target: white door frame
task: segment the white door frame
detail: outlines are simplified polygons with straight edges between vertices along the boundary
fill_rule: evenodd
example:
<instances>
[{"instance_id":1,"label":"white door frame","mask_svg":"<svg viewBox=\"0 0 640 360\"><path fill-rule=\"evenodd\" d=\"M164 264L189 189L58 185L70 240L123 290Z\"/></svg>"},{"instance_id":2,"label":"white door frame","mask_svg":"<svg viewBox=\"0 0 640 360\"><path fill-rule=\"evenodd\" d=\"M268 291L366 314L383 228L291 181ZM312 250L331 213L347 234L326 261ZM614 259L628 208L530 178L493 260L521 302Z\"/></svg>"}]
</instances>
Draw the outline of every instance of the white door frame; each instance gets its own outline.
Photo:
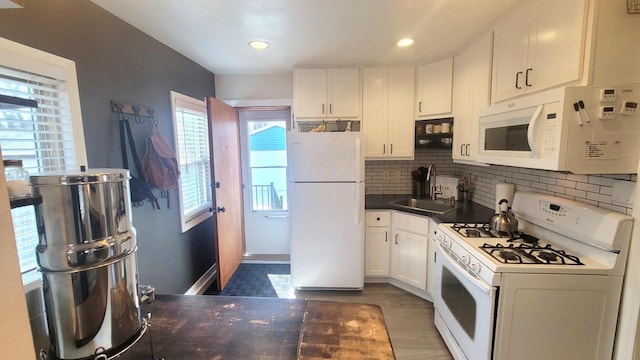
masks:
<instances>
[{"instance_id":1,"label":"white door frame","mask_svg":"<svg viewBox=\"0 0 640 360\"><path fill-rule=\"evenodd\" d=\"M262 119L271 119L275 116L282 118L289 128L290 110L270 110L263 104L259 107L265 107L264 111L260 110L243 111L239 108L241 143L241 152L245 208L245 255L289 255L289 220L287 211L267 211L253 212L251 204L251 182L249 162L247 130L247 122Z\"/></svg>"}]
</instances>

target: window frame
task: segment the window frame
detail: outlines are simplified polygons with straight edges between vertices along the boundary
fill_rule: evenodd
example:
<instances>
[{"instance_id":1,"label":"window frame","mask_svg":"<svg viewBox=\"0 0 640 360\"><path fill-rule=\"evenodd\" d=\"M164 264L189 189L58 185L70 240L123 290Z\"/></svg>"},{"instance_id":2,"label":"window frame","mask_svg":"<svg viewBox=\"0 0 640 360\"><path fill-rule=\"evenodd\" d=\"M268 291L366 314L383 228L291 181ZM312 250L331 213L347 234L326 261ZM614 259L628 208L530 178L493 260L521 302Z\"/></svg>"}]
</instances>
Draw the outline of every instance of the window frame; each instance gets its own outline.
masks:
<instances>
[{"instance_id":1,"label":"window frame","mask_svg":"<svg viewBox=\"0 0 640 360\"><path fill-rule=\"evenodd\" d=\"M174 91L170 91L171 104L172 124L174 139L174 146L179 168L182 168L181 159L181 146L180 141L179 126L176 112L179 107L186 108L203 113L206 120L207 130L207 138L209 135L209 123L207 119L207 109L206 102ZM212 210L213 197L211 186L212 177L210 163L211 159L209 157L209 165L207 168L209 172L209 183L207 187L207 191L208 201L203 202L198 206L197 211L187 214L184 208L184 190L182 184L182 175L178 185L178 195L180 210L180 216L181 232L183 233L213 216ZM199 149L207 154L210 154L210 145L208 144L206 149ZM177 104L178 102L183 102L182 107Z\"/></svg>"},{"instance_id":2,"label":"window frame","mask_svg":"<svg viewBox=\"0 0 640 360\"><path fill-rule=\"evenodd\" d=\"M0 66L21 72L22 79L30 79L24 73L33 74L33 78L40 78L45 77L63 81L63 83L58 89L65 94L68 107L72 136L71 141L74 147L75 164L78 170L82 166L87 164L86 152L77 78L75 62L71 60L52 54L0 37ZM24 287L28 288L41 281L39 276L33 276L33 272L37 272L37 267L20 273ZM12 239L17 242L15 234ZM70 167L65 170L72 170Z\"/></svg>"},{"instance_id":3,"label":"window frame","mask_svg":"<svg viewBox=\"0 0 640 360\"><path fill-rule=\"evenodd\" d=\"M291 132L290 121L286 121L292 116L290 110L274 109L272 110L255 110L241 111L239 115L240 125L241 159L243 186L248 190L245 194L243 202L245 208L249 211L244 213L246 217L249 214L255 214L267 216L271 215L278 216L287 216L290 209L253 210L254 203L253 186L253 177L251 172L252 168L250 165L250 151L248 122L273 121L285 121L285 133ZM287 180L289 175L289 166L287 161L287 166L273 166L268 168L285 168Z\"/></svg>"}]
</instances>

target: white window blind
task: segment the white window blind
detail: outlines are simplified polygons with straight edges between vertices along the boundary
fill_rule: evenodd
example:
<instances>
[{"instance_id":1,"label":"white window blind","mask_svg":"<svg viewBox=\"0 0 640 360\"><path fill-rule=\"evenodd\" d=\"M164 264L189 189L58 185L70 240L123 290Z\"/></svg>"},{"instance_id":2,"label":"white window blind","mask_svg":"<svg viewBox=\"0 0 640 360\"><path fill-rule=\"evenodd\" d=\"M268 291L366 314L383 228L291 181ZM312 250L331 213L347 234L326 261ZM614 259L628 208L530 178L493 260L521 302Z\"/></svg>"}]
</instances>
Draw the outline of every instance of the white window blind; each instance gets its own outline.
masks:
<instances>
[{"instance_id":1,"label":"white window blind","mask_svg":"<svg viewBox=\"0 0 640 360\"><path fill-rule=\"evenodd\" d=\"M64 82L59 80L42 77L27 73L23 73L0 66L0 94L38 101L38 108L0 109L0 144L2 148L3 159L19 159L23 161L24 168L31 173L78 168L74 143L73 129L70 116L69 103L66 92L61 86Z\"/></svg>"},{"instance_id":2,"label":"white window blind","mask_svg":"<svg viewBox=\"0 0 640 360\"><path fill-rule=\"evenodd\" d=\"M0 94L37 101L38 108L5 108L0 106L0 147L3 159L18 159L23 161L24 168L31 174L53 171L77 170L81 164L86 164L86 160L80 114L75 65L72 61L0 38ZM38 240L33 207L19 207L11 211L17 245L20 267L25 284L39 279L35 254L35 250Z\"/></svg>"},{"instance_id":3,"label":"white window blind","mask_svg":"<svg viewBox=\"0 0 640 360\"><path fill-rule=\"evenodd\" d=\"M171 92L172 105L173 109L174 135L176 154L181 173L179 186L182 232L186 231L211 216L210 209L212 205L211 196L211 183L208 122L205 102L175 92Z\"/></svg>"}]
</instances>

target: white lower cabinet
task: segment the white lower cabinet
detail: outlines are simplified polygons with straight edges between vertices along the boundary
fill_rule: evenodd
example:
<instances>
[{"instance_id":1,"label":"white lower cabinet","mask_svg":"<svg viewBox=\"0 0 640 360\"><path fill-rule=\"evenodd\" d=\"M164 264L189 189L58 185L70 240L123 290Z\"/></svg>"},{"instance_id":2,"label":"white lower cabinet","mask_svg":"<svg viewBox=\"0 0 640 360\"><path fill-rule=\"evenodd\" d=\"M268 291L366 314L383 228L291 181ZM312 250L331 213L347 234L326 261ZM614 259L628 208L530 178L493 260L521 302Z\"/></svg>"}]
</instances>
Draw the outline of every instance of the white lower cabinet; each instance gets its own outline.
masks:
<instances>
[{"instance_id":1,"label":"white lower cabinet","mask_svg":"<svg viewBox=\"0 0 640 360\"><path fill-rule=\"evenodd\" d=\"M427 260L427 247L428 245L426 236L419 235L401 230L393 230L392 259L392 269L391 267L392 276L406 283L422 290L426 290Z\"/></svg>"},{"instance_id":2,"label":"white lower cabinet","mask_svg":"<svg viewBox=\"0 0 640 360\"><path fill-rule=\"evenodd\" d=\"M365 233L365 276L388 276L390 268L390 240L391 236L389 228L385 228L367 227Z\"/></svg>"},{"instance_id":3,"label":"white lower cabinet","mask_svg":"<svg viewBox=\"0 0 640 360\"><path fill-rule=\"evenodd\" d=\"M427 292L433 299L435 280L435 265L436 257L435 253L437 245L438 225L434 220L430 220L429 231L428 250L428 254L427 258L428 262L427 267Z\"/></svg>"},{"instance_id":4,"label":"white lower cabinet","mask_svg":"<svg viewBox=\"0 0 640 360\"><path fill-rule=\"evenodd\" d=\"M391 276L403 282L422 290L426 290L427 280L427 265L429 218L422 216L408 214L395 211L392 214L392 236L393 234L391 249Z\"/></svg>"},{"instance_id":5,"label":"white lower cabinet","mask_svg":"<svg viewBox=\"0 0 640 360\"><path fill-rule=\"evenodd\" d=\"M390 211L366 211L365 246L365 276L388 276L390 272L391 231L390 226Z\"/></svg>"},{"instance_id":6,"label":"white lower cabinet","mask_svg":"<svg viewBox=\"0 0 640 360\"><path fill-rule=\"evenodd\" d=\"M386 277L410 286L404 290L419 289L415 294L424 297L428 288L427 276L428 272L429 236L430 218L391 210L371 210L366 212L365 244L365 276L376 277Z\"/></svg>"}]
</instances>

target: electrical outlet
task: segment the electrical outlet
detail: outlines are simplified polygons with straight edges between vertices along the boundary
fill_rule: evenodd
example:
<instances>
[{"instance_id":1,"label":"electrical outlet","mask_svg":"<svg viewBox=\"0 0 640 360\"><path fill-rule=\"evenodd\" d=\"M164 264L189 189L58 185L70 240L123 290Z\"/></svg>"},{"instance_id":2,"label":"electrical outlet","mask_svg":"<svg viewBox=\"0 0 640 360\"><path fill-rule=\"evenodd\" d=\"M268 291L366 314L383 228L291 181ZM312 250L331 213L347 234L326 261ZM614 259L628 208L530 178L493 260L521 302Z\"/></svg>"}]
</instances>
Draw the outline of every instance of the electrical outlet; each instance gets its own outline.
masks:
<instances>
[{"instance_id":1,"label":"electrical outlet","mask_svg":"<svg viewBox=\"0 0 640 360\"><path fill-rule=\"evenodd\" d=\"M636 183L631 181L615 181L612 191L612 204L616 205L628 207L632 207L635 196L636 187Z\"/></svg>"},{"instance_id":2,"label":"electrical outlet","mask_svg":"<svg viewBox=\"0 0 640 360\"><path fill-rule=\"evenodd\" d=\"M390 175L388 170L385 170L383 173L382 180L387 181L390 179Z\"/></svg>"},{"instance_id":3,"label":"electrical outlet","mask_svg":"<svg viewBox=\"0 0 640 360\"><path fill-rule=\"evenodd\" d=\"M389 177L394 179L398 179L400 176L400 170L391 170L389 173Z\"/></svg>"}]
</instances>

